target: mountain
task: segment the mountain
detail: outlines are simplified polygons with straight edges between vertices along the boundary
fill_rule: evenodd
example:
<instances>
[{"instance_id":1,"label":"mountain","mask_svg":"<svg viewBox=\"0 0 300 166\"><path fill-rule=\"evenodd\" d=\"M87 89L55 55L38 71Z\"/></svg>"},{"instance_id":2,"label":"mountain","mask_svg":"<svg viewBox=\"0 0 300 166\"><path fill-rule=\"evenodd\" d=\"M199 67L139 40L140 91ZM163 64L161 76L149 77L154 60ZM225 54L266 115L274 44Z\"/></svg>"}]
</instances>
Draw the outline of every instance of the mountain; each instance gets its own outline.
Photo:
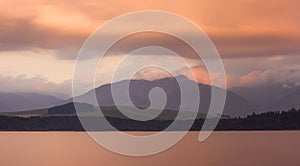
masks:
<instances>
[{"instance_id":1,"label":"mountain","mask_svg":"<svg viewBox=\"0 0 300 166\"><path fill-rule=\"evenodd\" d=\"M0 110L4 110L9 111L13 109L9 107L3 103L0 103Z\"/></svg>"},{"instance_id":2,"label":"mountain","mask_svg":"<svg viewBox=\"0 0 300 166\"><path fill-rule=\"evenodd\" d=\"M77 97L78 101L95 105L106 106L112 106L116 105L112 97L111 91L111 87L116 88L117 92L125 91L127 83L129 83L129 95L132 102L136 107L142 108L146 108L150 106L149 94L150 90L155 87L158 87L164 90L167 98L165 109L170 110L179 110L181 98L180 88L176 80L183 81L183 86L189 90L194 90L189 88L191 84L195 84L199 87L200 95L200 104L199 113L207 114L210 103L211 91L211 86L205 84L197 83L189 79L184 76L180 75L181 76L160 79L151 81L147 80L125 80L118 82L101 86L95 89L97 100L99 104L95 103L91 103L92 99L92 90L82 95ZM255 111L256 107L241 97L227 90L227 95L224 112L223 113L224 115L228 115L233 117L238 116L245 116L250 114ZM122 106L126 106L126 100L122 101L121 100ZM118 96L122 100L126 96ZM186 104L195 104L187 102ZM223 90L224 89L216 88L219 90Z\"/></svg>"},{"instance_id":3,"label":"mountain","mask_svg":"<svg viewBox=\"0 0 300 166\"><path fill-rule=\"evenodd\" d=\"M27 93L23 92L25 93L0 93L0 112L11 112L15 111L32 110L36 109L45 108L57 105L63 102L63 100L57 98L52 96L35 93Z\"/></svg>"},{"instance_id":4,"label":"mountain","mask_svg":"<svg viewBox=\"0 0 300 166\"><path fill-rule=\"evenodd\" d=\"M286 110L294 108L299 109L300 107L300 88L297 89L294 89L290 92L288 94L284 95L277 100L273 105L274 106L269 106L269 108L272 108L267 110L272 110L279 111Z\"/></svg>"},{"instance_id":5,"label":"mountain","mask_svg":"<svg viewBox=\"0 0 300 166\"><path fill-rule=\"evenodd\" d=\"M273 84L273 85L264 86L248 87L237 87L230 89L230 90L239 95L243 97L249 101L255 104L259 107L256 112L276 111L287 110L293 108L300 108L300 101L299 103L300 95L300 87L286 88L281 85L277 84Z\"/></svg>"},{"instance_id":6,"label":"mountain","mask_svg":"<svg viewBox=\"0 0 300 166\"><path fill-rule=\"evenodd\" d=\"M264 106L272 105L277 102L280 98L288 94L291 90L283 87L279 84L272 84L268 85L264 85L249 87L236 87L229 89L233 92L243 97L249 101L259 106L266 107Z\"/></svg>"}]
</instances>

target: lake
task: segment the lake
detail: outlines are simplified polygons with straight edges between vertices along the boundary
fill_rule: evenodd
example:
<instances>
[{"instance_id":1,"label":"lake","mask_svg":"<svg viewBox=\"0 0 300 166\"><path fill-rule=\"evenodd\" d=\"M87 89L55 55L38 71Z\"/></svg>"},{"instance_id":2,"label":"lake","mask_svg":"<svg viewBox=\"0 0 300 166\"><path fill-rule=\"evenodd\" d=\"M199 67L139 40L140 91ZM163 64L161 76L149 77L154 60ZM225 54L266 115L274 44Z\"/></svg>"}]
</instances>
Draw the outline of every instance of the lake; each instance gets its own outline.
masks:
<instances>
[{"instance_id":1,"label":"lake","mask_svg":"<svg viewBox=\"0 0 300 166\"><path fill-rule=\"evenodd\" d=\"M300 132L296 131L273 131L233 132L229 132L215 132L204 142L198 142L198 132L189 132L184 139L179 142L173 147L165 151L158 154L146 157L130 157L117 154L109 151L95 143L86 133L82 132L0 132L0 166L81 166L116 165L129 166L136 165L157 166L161 165L165 166L169 165L182 166L192 165L217 166L252 166L256 165L269 166L300 166Z\"/></svg>"}]
</instances>

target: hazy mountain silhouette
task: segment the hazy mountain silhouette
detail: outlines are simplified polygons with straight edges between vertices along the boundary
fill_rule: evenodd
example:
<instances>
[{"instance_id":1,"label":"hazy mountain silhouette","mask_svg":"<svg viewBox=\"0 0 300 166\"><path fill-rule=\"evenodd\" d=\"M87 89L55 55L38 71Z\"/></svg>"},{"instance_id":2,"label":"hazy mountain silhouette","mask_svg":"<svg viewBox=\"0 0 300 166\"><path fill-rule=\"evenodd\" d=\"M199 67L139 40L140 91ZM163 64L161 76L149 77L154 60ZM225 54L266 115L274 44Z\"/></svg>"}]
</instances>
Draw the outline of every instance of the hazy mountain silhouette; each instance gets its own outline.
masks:
<instances>
[{"instance_id":1,"label":"hazy mountain silhouette","mask_svg":"<svg viewBox=\"0 0 300 166\"><path fill-rule=\"evenodd\" d=\"M112 106L116 105L112 97L111 90L112 85L118 91L124 91L126 88L126 86L129 82L129 95L131 100L136 107L145 108L149 107L150 104L149 95L150 90L155 87L159 87L164 90L167 98L165 109L172 110L178 110L180 106L181 96L180 89L177 80L181 81L185 81L183 85L188 88L191 84L195 84L199 87L200 93L200 104L199 113L207 114L210 103L211 91L211 86L205 84L197 83L188 79L184 76L180 75L175 78L173 77L150 81L148 80L126 80L114 83L101 86L95 89L97 100L100 106ZM256 107L252 104L251 104L241 97L227 90L227 97L225 107L223 114L233 116L245 116L250 114L255 111ZM90 91L78 97L81 102L97 105L97 103L91 103L92 99L92 91ZM194 104L192 103L184 103L187 104ZM219 88L218 88L220 90L224 90ZM122 95L120 98L122 99Z\"/></svg>"},{"instance_id":2,"label":"hazy mountain silhouette","mask_svg":"<svg viewBox=\"0 0 300 166\"><path fill-rule=\"evenodd\" d=\"M235 87L230 89L230 90L238 95L259 106L266 106L272 104L279 99L279 96L284 93L286 93L287 90L281 87L283 86L280 85L266 85L264 86L243 87Z\"/></svg>"},{"instance_id":3,"label":"hazy mountain silhouette","mask_svg":"<svg viewBox=\"0 0 300 166\"><path fill-rule=\"evenodd\" d=\"M273 105L274 106L268 106L272 109L267 109L269 110L280 111L295 108L300 108L300 88L296 89L294 89L290 92L288 94L284 95L277 100Z\"/></svg>"},{"instance_id":4,"label":"hazy mountain silhouette","mask_svg":"<svg viewBox=\"0 0 300 166\"><path fill-rule=\"evenodd\" d=\"M63 102L63 100L57 98L52 96L35 93L0 93L0 112L8 112L17 111L30 110L42 108L45 108L57 105Z\"/></svg>"},{"instance_id":5,"label":"hazy mountain silhouette","mask_svg":"<svg viewBox=\"0 0 300 166\"><path fill-rule=\"evenodd\" d=\"M285 88L278 84L274 84L272 85L265 86L247 87L240 87L232 88L231 90L235 93L243 97L249 101L255 104L260 107L258 108L256 112L276 111L287 110L293 108L300 108L300 101L299 103L300 95L300 89L299 87L289 88Z\"/></svg>"},{"instance_id":6,"label":"hazy mountain silhouette","mask_svg":"<svg viewBox=\"0 0 300 166\"><path fill-rule=\"evenodd\" d=\"M1 102L0 105L0 112L2 110L11 111L13 109L9 107Z\"/></svg>"}]
</instances>

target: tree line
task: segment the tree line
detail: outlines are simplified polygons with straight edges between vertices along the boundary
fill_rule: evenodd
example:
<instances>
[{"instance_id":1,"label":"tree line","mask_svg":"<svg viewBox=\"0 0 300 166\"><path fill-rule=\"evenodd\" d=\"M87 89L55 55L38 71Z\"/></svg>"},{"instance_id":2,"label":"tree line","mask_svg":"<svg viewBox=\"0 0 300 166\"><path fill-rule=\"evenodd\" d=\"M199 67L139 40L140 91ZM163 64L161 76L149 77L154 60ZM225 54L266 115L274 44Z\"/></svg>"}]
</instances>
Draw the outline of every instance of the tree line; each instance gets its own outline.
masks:
<instances>
[{"instance_id":1,"label":"tree line","mask_svg":"<svg viewBox=\"0 0 300 166\"><path fill-rule=\"evenodd\" d=\"M300 130L300 109L293 109L286 111L271 112L261 113L258 114L254 113L243 118L240 117L236 118L231 118L221 119L217 125L216 130L222 131L247 130ZM77 116L47 116L25 117L0 116L0 130L3 131L84 131L79 119ZM105 119L115 127L119 130L124 131L161 131L168 127L173 121L171 120L161 120L139 121L128 119L106 117ZM194 122L190 130L195 131L200 131L204 122L204 119L198 119L194 121ZM102 126L98 126L92 130L99 131L103 131L112 130L109 128L105 128ZM91 121L96 120L95 117L85 117L85 120ZM191 122L187 120L181 120L180 123L182 124ZM178 128L174 128L171 130L181 130L179 124Z\"/></svg>"}]
</instances>

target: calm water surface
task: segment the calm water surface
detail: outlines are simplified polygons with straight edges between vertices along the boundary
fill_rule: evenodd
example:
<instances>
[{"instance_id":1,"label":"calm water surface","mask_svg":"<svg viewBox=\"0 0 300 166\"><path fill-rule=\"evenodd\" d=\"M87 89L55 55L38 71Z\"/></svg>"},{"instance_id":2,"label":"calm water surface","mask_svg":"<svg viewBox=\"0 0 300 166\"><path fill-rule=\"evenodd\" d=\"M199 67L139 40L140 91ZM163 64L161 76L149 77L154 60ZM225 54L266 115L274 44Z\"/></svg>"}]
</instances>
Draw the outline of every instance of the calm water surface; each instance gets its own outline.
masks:
<instances>
[{"instance_id":1,"label":"calm water surface","mask_svg":"<svg viewBox=\"0 0 300 166\"><path fill-rule=\"evenodd\" d=\"M136 165L157 166L161 165L165 166L169 165L188 166L186 165L223 166L254 166L258 165L267 166L300 166L300 132L288 131L283 132L214 132L206 141L201 143L197 141L198 136L198 132L189 132L185 138L170 149L156 155L145 157L130 157L119 155L109 151L95 143L86 133L82 132L0 132L0 166L91 166L116 165L129 166Z\"/></svg>"}]
</instances>

